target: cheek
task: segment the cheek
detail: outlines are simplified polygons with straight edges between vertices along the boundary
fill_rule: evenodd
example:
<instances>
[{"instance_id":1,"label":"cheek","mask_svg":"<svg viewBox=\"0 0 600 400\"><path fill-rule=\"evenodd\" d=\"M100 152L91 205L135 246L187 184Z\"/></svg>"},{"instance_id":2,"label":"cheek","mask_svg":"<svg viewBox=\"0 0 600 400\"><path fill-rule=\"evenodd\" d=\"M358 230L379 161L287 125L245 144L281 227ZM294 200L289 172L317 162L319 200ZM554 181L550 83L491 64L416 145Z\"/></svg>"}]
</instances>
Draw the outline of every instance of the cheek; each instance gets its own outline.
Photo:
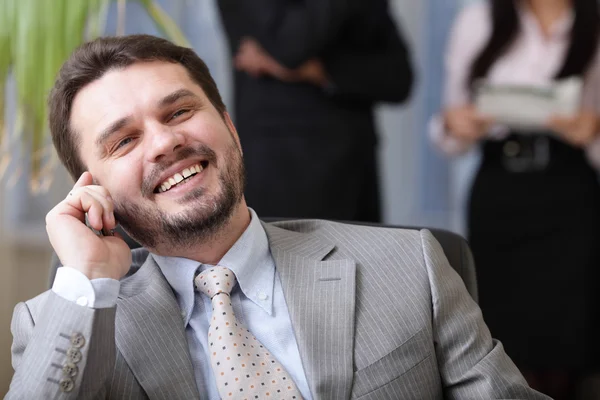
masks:
<instances>
[{"instance_id":1,"label":"cheek","mask_svg":"<svg viewBox=\"0 0 600 400\"><path fill-rule=\"evenodd\" d=\"M213 118L199 118L191 120L189 125L185 129L190 133L194 140L202 142L210 147L215 151L219 152L231 145L233 140L232 136L224 122L220 117Z\"/></svg>"},{"instance_id":2,"label":"cheek","mask_svg":"<svg viewBox=\"0 0 600 400\"><path fill-rule=\"evenodd\" d=\"M134 167L133 163L120 162L109 165L104 165L102 169L102 173L99 177L98 181L102 186L106 188L114 199L121 199L134 197L139 195L141 184L141 175Z\"/></svg>"}]
</instances>

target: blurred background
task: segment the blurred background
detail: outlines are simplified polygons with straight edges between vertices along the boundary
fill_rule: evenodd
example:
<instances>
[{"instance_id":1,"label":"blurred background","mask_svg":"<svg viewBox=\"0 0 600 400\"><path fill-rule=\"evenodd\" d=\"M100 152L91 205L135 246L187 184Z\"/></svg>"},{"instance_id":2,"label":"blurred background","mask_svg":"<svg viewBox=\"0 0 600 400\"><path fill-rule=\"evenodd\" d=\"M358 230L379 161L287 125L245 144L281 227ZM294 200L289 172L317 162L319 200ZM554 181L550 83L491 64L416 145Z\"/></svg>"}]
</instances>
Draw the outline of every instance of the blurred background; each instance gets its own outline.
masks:
<instances>
[{"instance_id":1,"label":"blurred background","mask_svg":"<svg viewBox=\"0 0 600 400\"><path fill-rule=\"evenodd\" d=\"M412 67L414 80L408 97L392 104L373 102L378 143L375 160L377 164L380 200L380 218L369 218L391 224L443 228L468 236L466 214L469 191L481 157L480 150L476 147L457 158L448 158L432 144L430 137L430 121L442 108L445 81L444 59L453 22L461 9L476 0L388 0L389 13L407 49L407 59ZM23 135L10 138L10 145L3 143L4 159L0 158L0 170L3 174L0 186L0 306L0 393L6 393L12 374L10 359L10 320L15 303L34 297L49 287L48 275L51 249L46 236L44 218L46 213L69 192L72 182L62 167L52 164L50 155L44 154L44 163L35 163L35 153L29 150L32 143L43 149L49 144L48 140ZM236 106L235 73L228 34L216 0L161 0L156 2L175 23L190 44L208 65L229 109L234 111L234 123ZM144 33L166 36L144 2L130 1L108 2L98 17L105 18L105 27L99 27L106 35ZM12 75L6 81L4 105L5 128L8 133L24 125L18 110L18 85ZM579 391L581 398L600 398L600 391L595 389L593 379L588 379L584 389ZM43 0L29 0L30 4L42 4ZM46 174L40 179L39 168ZM45 66L38 65L41 75ZM242 138L245 131L238 126ZM53 165L44 172L44 165ZM340 219L354 219L343 215ZM5 162L8 153L11 162ZM68 8L76 2L66 3ZM252 197L248 205L253 207Z\"/></svg>"}]
</instances>

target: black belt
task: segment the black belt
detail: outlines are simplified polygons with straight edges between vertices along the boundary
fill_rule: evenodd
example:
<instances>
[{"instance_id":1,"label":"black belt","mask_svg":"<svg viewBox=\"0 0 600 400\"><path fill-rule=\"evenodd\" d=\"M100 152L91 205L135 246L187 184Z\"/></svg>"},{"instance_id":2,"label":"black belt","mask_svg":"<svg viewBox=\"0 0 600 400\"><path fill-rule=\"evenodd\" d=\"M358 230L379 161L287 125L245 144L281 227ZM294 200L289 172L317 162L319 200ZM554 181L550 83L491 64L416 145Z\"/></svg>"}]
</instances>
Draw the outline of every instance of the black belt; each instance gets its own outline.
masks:
<instances>
[{"instance_id":1,"label":"black belt","mask_svg":"<svg viewBox=\"0 0 600 400\"><path fill-rule=\"evenodd\" d=\"M545 171L553 165L562 164L579 164L585 160L584 155L582 150L571 146L555 138L550 134L545 134L535 133L529 134L513 133L503 140L497 141L488 140L483 143L483 149L484 163L488 162L500 166L508 172L515 173L540 172Z\"/></svg>"}]
</instances>

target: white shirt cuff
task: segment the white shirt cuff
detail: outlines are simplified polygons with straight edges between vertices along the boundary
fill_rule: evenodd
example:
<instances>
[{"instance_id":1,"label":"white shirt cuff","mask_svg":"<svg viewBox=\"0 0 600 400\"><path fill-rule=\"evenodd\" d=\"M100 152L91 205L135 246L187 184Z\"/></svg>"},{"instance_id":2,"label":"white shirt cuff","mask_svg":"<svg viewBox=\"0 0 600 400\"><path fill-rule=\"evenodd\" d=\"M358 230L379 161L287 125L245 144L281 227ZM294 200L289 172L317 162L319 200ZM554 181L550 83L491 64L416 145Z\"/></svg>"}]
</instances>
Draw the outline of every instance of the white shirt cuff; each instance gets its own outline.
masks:
<instances>
[{"instance_id":1,"label":"white shirt cuff","mask_svg":"<svg viewBox=\"0 0 600 400\"><path fill-rule=\"evenodd\" d=\"M453 137L445 130L443 120L440 115L435 115L430 120L428 126L429 136L434 145L440 149L441 151L450 156L456 156L467 152L472 146L473 143Z\"/></svg>"},{"instance_id":2,"label":"white shirt cuff","mask_svg":"<svg viewBox=\"0 0 600 400\"><path fill-rule=\"evenodd\" d=\"M57 270L55 279L51 290L64 299L74 302L79 305L91 308L110 308L115 307L120 288L120 281L108 278L103 278L90 280L82 273L74 268L66 267L62 267Z\"/></svg>"}]
</instances>

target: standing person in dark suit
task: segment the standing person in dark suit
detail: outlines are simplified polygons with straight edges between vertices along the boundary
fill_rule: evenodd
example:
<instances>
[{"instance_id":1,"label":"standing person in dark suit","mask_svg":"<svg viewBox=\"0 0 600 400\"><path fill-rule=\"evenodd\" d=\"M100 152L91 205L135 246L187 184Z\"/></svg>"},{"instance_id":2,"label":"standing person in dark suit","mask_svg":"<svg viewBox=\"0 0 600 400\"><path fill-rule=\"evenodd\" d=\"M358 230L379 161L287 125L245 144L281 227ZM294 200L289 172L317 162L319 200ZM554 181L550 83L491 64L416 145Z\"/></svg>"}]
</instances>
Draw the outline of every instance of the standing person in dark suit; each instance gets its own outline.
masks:
<instances>
[{"instance_id":1,"label":"standing person in dark suit","mask_svg":"<svg viewBox=\"0 0 600 400\"><path fill-rule=\"evenodd\" d=\"M238 0L219 0L219 6L236 68L235 77L235 121L240 128L248 178L246 195L258 212L264 215L283 217L310 217L349 220L380 221L380 209L376 149L377 142L373 108L377 102L402 102L409 96L413 77L407 48L388 12L387 0L360 1L340 0L265 0L249 2Z\"/></svg>"}]
</instances>

